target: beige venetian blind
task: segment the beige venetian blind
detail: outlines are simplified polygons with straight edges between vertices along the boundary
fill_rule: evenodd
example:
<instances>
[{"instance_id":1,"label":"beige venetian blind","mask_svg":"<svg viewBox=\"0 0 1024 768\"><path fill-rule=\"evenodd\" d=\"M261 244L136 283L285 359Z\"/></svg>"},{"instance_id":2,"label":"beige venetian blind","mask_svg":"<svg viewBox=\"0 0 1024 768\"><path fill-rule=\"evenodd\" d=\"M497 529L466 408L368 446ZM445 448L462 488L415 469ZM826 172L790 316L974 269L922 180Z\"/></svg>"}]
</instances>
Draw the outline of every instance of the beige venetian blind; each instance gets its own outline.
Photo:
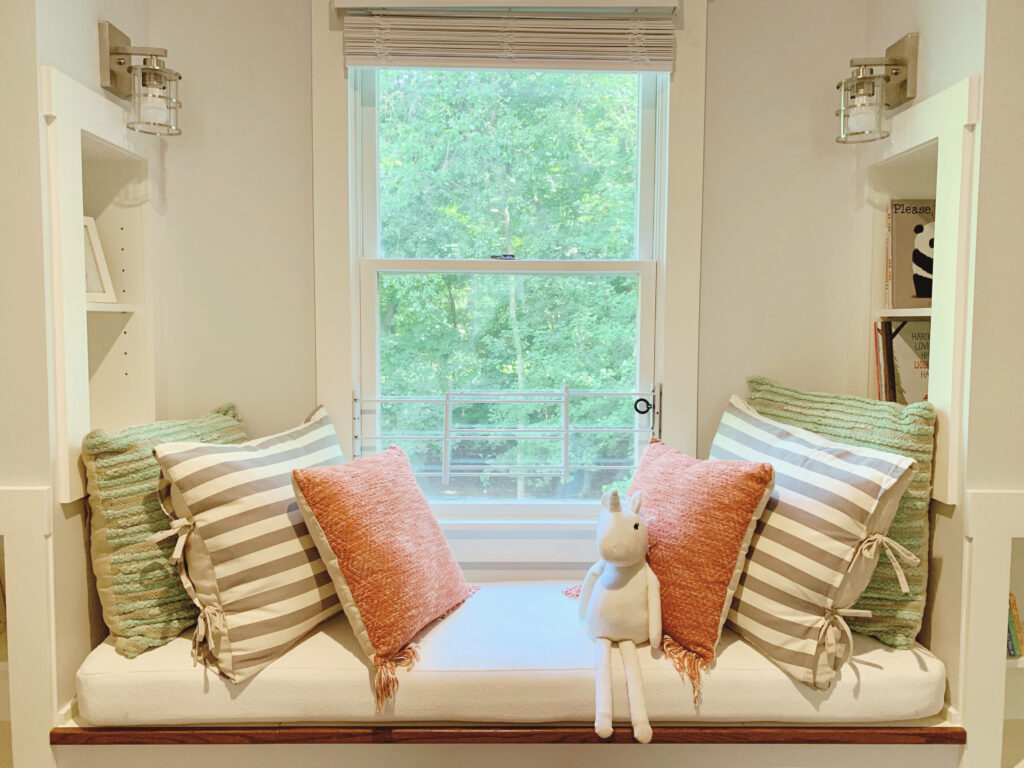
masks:
<instances>
[{"instance_id":1,"label":"beige venetian blind","mask_svg":"<svg viewBox=\"0 0 1024 768\"><path fill-rule=\"evenodd\" d=\"M600 12L527 10L508 12L481 10L392 10L350 10L344 15L343 28L346 66L435 67L631 71L672 71L675 54L675 21L670 13L607 11Z\"/></svg>"}]
</instances>

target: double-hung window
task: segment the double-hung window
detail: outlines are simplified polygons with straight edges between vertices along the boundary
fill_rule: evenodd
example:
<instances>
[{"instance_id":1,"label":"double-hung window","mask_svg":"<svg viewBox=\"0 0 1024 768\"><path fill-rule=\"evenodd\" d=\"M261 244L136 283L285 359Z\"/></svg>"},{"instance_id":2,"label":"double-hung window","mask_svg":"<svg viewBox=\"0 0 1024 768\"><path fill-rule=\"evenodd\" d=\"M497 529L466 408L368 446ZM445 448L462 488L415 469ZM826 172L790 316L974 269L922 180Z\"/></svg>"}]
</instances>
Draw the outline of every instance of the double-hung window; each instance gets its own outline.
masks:
<instances>
[{"instance_id":1,"label":"double-hung window","mask_svg":"<svg viewBox=\"0 0 1024 768\"><path fill-rule=\"evenodd\" d=\"M658 393L654 376L656 269L662 248L667 74L655 72L585 71L558 69L387 67L350 67L354 240L359 276L359 374L356 447L364 455L396 443L408 454L421 487L434 506L471 501L477 510L565 510L629 483L643 445L657 431Z\"/></svg>"}]
</instances>

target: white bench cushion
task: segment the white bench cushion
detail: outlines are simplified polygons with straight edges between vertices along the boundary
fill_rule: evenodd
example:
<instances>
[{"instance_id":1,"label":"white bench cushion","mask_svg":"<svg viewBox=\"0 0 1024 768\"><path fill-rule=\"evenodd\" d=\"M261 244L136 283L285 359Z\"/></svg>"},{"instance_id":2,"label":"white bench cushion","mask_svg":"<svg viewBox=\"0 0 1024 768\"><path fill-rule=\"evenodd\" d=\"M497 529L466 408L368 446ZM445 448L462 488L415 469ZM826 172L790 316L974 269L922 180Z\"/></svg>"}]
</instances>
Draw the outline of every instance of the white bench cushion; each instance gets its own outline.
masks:
<instances>
[{"instance_id":1,"label":"white bench cushion","mask_svg":"<svg viewBox=\"0 0 1024 768\"><path fill-rule=\"evenodd\" d=\"M489 583L452 614L420 637L421 662L411 671L400 670L400 687L394 709L376 715L371 670L343 615L334 617L251 680L236 685L191 662L189 633L133 659L118 656L110 639L92 651L77 673L79 715L88 725L107 726L303 723L510 723L527 724L592 722L594 708L593 647L576 618L577 604L560 593L564 584L549 582ZM817 691L797 682L728 630L723 636L716 662L705 678L702 705L695 711L690 690L665 658L654 658L648 648L640 649L650 719L656 723L709 722L853 723L901 721L931 716L942 710L946 668L927 649L893 650L868 637L856 636L853 661L843 667L829 691ZM615 653L614 688L616 719L629 722L621 664Z\"/></svg>"}]
</instances>

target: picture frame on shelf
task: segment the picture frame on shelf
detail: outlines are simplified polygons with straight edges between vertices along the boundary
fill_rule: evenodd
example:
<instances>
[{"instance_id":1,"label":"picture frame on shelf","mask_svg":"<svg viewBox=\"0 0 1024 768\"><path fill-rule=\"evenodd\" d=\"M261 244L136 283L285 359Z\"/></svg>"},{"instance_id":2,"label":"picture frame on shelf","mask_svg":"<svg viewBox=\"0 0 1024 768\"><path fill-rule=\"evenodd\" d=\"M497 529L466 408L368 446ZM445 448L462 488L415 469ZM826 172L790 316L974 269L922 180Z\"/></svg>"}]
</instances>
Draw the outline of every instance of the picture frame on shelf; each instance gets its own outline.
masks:
<instances>
[{"instance_id":1,"label":"picture frame on shelf","mask_svg":"<svg viewBox=\"0 0 1024 768\"><path fill-rule=\"evenodd\" d=\"M95 221L93 217L85 216L83 220L83 225L86 297L86 302L111 303L116 303L117 300Z\"/></svg>"},{"instance_id":2,"label":"picture frame on shelf","mask_svg":"<svg viewBox=\"0 0 1024 768\"><path fill-rule=\"evenodd\" d=\"M931 307L934 255L935 199L894 199L889 202L888 223L888 251L886 261L886 292L889 309L918 309Z\"/></svg>"}]
</instances>

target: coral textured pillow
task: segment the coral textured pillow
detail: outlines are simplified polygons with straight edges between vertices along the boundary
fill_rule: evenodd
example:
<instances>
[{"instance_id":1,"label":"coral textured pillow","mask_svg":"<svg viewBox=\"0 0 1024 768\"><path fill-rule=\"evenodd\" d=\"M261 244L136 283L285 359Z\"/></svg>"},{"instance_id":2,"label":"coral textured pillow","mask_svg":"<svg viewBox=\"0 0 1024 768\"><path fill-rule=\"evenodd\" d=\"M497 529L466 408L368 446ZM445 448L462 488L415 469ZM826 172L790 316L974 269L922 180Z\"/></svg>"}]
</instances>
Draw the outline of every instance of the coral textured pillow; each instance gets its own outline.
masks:
<instances>
[{"instance_id":1,"label":"coral textured pillow","mask_svg":"<svg viewBox=\"0 0 1024 768\"><path fill-rule=\"evenodd\" d=\"M703 461L687 456L654 438L645 450L628 493L643 492L642 512L647 522L650 546L648 562L660 581L664 638L662 647L682 677L690 679L696 701L699 695L701 674L710 665L739 580L755 526L772 492L774 475L771 464L740 461Z\"/></svg>"},{"instance_id":2,"label":"coral textured pillow","mask_svg":"<svg viewBox=\"0 0 1024 768\"><path fill-rule=\"evenodd\" d=\"M331 576L345 612L364 651L376 666L375 689L378 712L397 692L396 666L411 667L417 658L416 646L410 642L424 627L454 610L472 593L415 478L406 455L394 445L385 451L341 466L294 470L293 485L304 519Z\"/></svg>"}]
</instances>

